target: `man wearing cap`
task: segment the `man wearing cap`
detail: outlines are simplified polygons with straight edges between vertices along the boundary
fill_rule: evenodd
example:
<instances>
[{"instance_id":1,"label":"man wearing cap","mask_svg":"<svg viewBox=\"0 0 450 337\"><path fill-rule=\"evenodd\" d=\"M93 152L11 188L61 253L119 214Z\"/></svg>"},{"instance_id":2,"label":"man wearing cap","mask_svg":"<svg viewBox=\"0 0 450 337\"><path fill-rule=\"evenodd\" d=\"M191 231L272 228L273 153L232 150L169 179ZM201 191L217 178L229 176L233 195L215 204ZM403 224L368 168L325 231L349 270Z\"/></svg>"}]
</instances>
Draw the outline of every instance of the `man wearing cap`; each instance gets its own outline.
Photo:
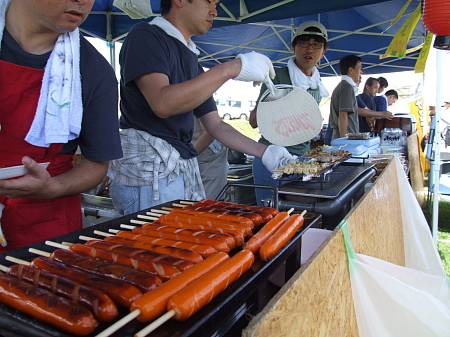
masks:
<instances>
[{"instance_id":1,"label":"man wearing cap","mask_svg":"<svg viewBox=\"0 0 450 337\"><path fill-rule=\"evenodd\" d=\"M284 84L296 86L308 92L316 101L318 105L322 98L330 95L322 83L316 65L323 56L328 47L327 36L327 30L321 23L314 21L306 21L299 25L292 41L292 46L295 56L289 59L287 67L277 68L274 84ZM253 171L255 184L277 186L279 182L271 178L272 173L266 169L258 158L255 158L253 164ZM289 152L294 155L301 156L310 149L310 140L303 143L286 147ZM258 205L262 205L261 200L272 196L271 190L267 189L257 189L256 194ZM257 128L257 105L250 115L249 122L253 128ZM268 87L263 83L258 100L264 94ZM270 142L261 136L259 142L270 146Z\"/></svg>"}]
</instances>

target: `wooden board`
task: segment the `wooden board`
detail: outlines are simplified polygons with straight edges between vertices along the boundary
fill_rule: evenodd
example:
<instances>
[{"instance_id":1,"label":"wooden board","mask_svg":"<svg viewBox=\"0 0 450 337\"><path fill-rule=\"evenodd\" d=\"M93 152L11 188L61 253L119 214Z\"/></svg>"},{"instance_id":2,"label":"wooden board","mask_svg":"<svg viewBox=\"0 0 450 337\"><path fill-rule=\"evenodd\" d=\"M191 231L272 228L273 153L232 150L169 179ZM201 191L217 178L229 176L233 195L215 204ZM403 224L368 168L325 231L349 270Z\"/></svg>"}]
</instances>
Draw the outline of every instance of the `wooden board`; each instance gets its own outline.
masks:
<instances>
[{"instance_id":1,"label":"wooden board","mask_svg":"<svg viewBox=\"0 0 450 337\"><path fill-rule=\"evenodd\" d=\"M343 239L342 231L338 226L310 259L281 289L260 314L254 317L241 335L247 337L284 336L282 337L315 336L329 337L334 336L359 336L357 326L351 290L348 268L347 256ZM403 234L399 192L395 165L392 161L382 173L375 183L346 217L353 246L356 252L383 259L399 265L404 266L405 260L403 244Z\"/></svg>"},{"instance_id":2,"label":"wooden board","mask_svg":"<svg viewBox=\"0 0 450 337\"><path fill-rule=\"evenodd\" d=\"M420 147L418 133L415 133L407 138L408 158L410 167L410 171L409 173L411 185L415 195L420 205L422 205L424 200L424 171L421 164L420 155Z\"/></svg>"}]
</instances>

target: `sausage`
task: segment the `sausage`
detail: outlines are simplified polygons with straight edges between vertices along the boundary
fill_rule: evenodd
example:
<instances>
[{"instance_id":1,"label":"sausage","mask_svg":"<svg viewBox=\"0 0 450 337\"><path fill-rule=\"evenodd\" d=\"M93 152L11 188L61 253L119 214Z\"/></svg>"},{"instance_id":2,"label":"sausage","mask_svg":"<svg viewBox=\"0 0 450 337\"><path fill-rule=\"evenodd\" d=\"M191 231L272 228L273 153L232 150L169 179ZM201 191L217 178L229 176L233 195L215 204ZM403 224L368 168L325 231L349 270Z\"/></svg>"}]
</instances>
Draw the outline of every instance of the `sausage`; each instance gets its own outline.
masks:
<instances>
[{"instance_id":1,"label":"sausage","mask_svg":"<svg viewBox=\"0 0 450 337\"><path fill-rule=\"evenodd\" d=\"M145 294L135 301L133 303L130 308L130 312L138 309L142 312L136 319L141 322L148 322L155 319L165 312L168 300L174 295L190 284L209 272L219 264L229 258L229 255L223 252L218 252L218 253L200 262L193 267L161 285L161 286Z\"/></svg>"},{"instance_id":2,"label":"sausage","mask_svg":"<svg viewBox=\"0 0 450 337\"><path fill-rule=\"evenodd\" d=\"M185 222L181 222L166 220L160 220L158 219L151 224L166 225L172 227L182 228L196 230L202 230L212 232L222 233L231 235L234 239L236 246L241 246L244 242L244 236L242 232L235 230L224 228L208 226L192 224Z\"/></svg>"},{"instance_id":3,"label":"sausage","mask_svg":"<svg viewBox=\"0 0 450 337\"><path fill-rule=\"evenodd\" d=\"M95 248L131 257L140 260L147 262L161 264L169 266L176 268L181 271L185 270L193 266L195 264L190 261L158 253L148 250L141 248L134 248L126 245L113 243L100 240L90 240L88 245Z\"/></svg>"},{"instance_id":4,"label":"sausage","mask_svg":"<svg viewBox=\"0 0 450 337\"><path fill-rule=\"evenodd\" d=\"M241 232L245 237L252 235L252 228L247 225L243 225L235 223L229 223L225 222L213 221L211 219L198 217L193 217L188 215L176 214L164 214L159 217L158 221L166 220L169 221L173 221L181 223L186 223L218 228L224 228L233 230Z\"/></svg>"},{"instance_id":5,"label":"sausage","mask_svg":"<svg viewBox=\"0 0 450 337\"><path fill-rule=\"evenodd\" d=\"M104 293L91 287L87 287L64 277L57 276L39 269L24 265L13 265L8 268L7 273L12 276L22 281L26 282L50 292L58 296L65 298L90 310L100 322L108 322L114 319L118 316L118 309L112 300Z\"/></svg>"},{"instance_id":6,"label":"sausage","mask_svg":"<svg viewBox=\"0 0 450 337\"><path fill-rule=\"evenodd\" d=\"M195 244L191 243L159 238L152 237L147 235L139 234L135 232L120 231L115 234L120 237L136 240L146 242L152 243L156 245L166 246L170 246L194 251L201 255L203 259L218 252L214 247L207 245Z\"/></svg>"},{"instance_id":7,"label":"sausage","mask_svg":"<svg viewBox=\"0 0 450 337\"><path fill-rule=\"evenodd\" d=\"M254 226L259 226L263 223L263 219L259 214L255 213L251 213L243 212L228 210L222 208L210 207L205 207L197 206L191 205L193 206L186 206L181 209L187 210L191 210L203 212L207 212L215 214L232 216L243 217L250 219L253 222Z\"/></svg>"},{"instance_id":8,"label":"sausage","mask_svg":"<svg viewBox=\"0 0 450 337\"><path fill-rule=\"evenodd\" d=\"M132 228L132 232L139 234L142 234L158 238L170 239L171 240L192 243L208 245L212 247L218 251L223 251L228 253L230 249L226 243L226 242L215 239L207 238L203 238L187 235L173 233L156 231L138 227Z\"/></svg>"},{"instance_id":9,"label":"sausage","mask_svg":"<svg viewBox=\"0 0 450 337\"><path fill-rule=\"evenodd\" d=\"M120 244L132 247L141 248L158 253L164 254L170 256L184 260L190 261L194 263L197 263L203 260L202 256L198 253L194 251L186 249L178 248L169 246L155 245L149 242L145 242L126 238L118 236L108 236L103 241L107 242ZM92 240L97 242L99 240ZM136 235L130 232L128 233Z\"/></svg>"},{"instance_id":10,"label":"sausage","mask_svg":"<svg viewBox=\"0 0 450 337\"><path fill-rule=\"evenodd\" d=\"M113 264L96 259L91 258L63 249L57 249L51 254L50 258L67 265L76 268L92 273L109 277L113 279L118 279L130 283L142 291L145 292L157 287L162 283L161 279L154 275L137 270L117 264Z\"/></svg>"},{"instance_id":11,"label":"sausage","mask_svg":"<svg viewBox=\"0 0 450 337\"><path fill-rule=\"evenodd\" d=\"M170 299L167 305L167 311L174 309L175 313L174 318L178 320L185 320L190 317L207 304L230 284L239 278L245 272L250 268L254 261L254 254L246 249L240 251L232 257L219 265L202 277L179 292Z\"/></svg>"},{"instance_id":12,"label":"sausage","mask_svg":"<svg viewBox=\"0 0 450 337\"><path fill-rule=\"evenodd\" d=\"M237 224L246 225L252 228L254 227L253 221L247 218L238 216L226 215L216 214L207 212L203 212L192 210L181 208L176 208L171 211L171 213L176 214L189 215L189 216L206 218L210 220L215 221L222 220L226 222L237 223Z\"/></svg>"},{"instance_id":13,"label":"sausage","mask_svg":"<svg viewBox=\"0 0 450 337\"><path fill-rule=\"evenodd\" d=\"M303 225L304 221L304 217L300 214L294 214L287 219L281 227L276 231L274 235L267 240L261 247L259 253L261 259L266 260L272 257L288 242Z\"/></svg>"},{"instance_id":14,"label":"sausage","mask_svg":"<svg viewBox=\"0 0 450 337\"><path fill-rule=\"evenodd\" d=\"M88 245L75 244L70 246L70 250L85 257L90 257L85 259L74 257L77 261L77 265L73 265L82 269L89 265L86 271L90 271L91 265L96 269L107 272L113 272L116 277L135 285L141 290L145 292L160 285L162 280L166 281L176 275L181 271L174 267L151 262L147 262L124 255L96 248ZM100 264L99 260L115 263L112 266L110 263ZM125 276L119 276L119 270L123 270ZM131 273L129 269L140 271L139 273ZM61 258L60 262L65 263ZM137 277L142 277L141 281ZM96 259L90 259L91 256ZM67 258L63 258L67 261Z\"/></svg>"},{"instance_id":15,"label":"sausage","mask_svg":"<svg viewBox=\"0 0 450 337\"><path fill-rule=\"evenodd\" d=\"M249 208L247 209L259 210L263 211L268 212L274 216L276 216L279 212L277 209L268 207L254 206L232 203L222 201L218 201L206 199L203 199L199 202L204 203L205 203L221 205L236 207Z\"/></svg>"},{"instance_id":16,"label":"sausage","mask_svg":"<svg viewBox=\"0 0 450 337\"><path fill-rule=\"evenodd\" d=\"M23 282L12 276L5 274L0 275L0 301L9 306L42 321L50 324L69 333L81 336L87 335L93 332L98 324L91 312L86 308L55 295L45 290L35 287L34 285Z\"/></svg>"},{"instance_id":17,"label":"sausage","mask_svg":"<svg viewBox=\"0 0 450 337\"><path fill-rule=\"evenodd\" d=\"M271 213L265 211L246 208L241 207L222 205L216 204L212 204L197 202L192 205L192 206L199 207L203 207L211 209L221 210L225 210L239 212L251 213L255 213L261 216L264 224L265 223L266 223L272 219L273 217Z\"/></svg>"},{"instance_id":18,"label":"sausage","mask_svg":"<svg viewBox=\"0 0 450 337\"><path fill-rule=\"evenodd\" d=\"M31 261L31 266L36 268L41 269L56 275L66 277L74 281L101 291L107 295L117 304L121 306L128 307L130 306L132 302L142 295L142 292L134 286L121 280L113 279L104 276L92 274L81 270L69 267L64 264L45 257L37 257Z\"/></svg>"},{"instance_id":19,"label":"sausage","mask_svg":"<svg viewBox=\"0 0 450 337\"><path fill-rule=\"evenodd\" d=\"M256 254L259 250L264 242L266 242L283 224L289 217L289 214L286 212L280 212L271 220L260 229L259 232L249 239L245 245L244 248L249 250Z\"/></svg>"},{"instance_id":20,"label":"sausage","mask_svg":"<svg viewBox=\"0 0 450 337\"><path fill-rule=\"evenodd\" d=\"M186 229L159 224L144 224L141 228L153 230L173 233L193 236L201 238L210 238L219 240L225 242L230 249L234 249L236 247L236 243L234 237L227 234L211 232L203 230L196 230Z\"/></svg>"}]
</instances>

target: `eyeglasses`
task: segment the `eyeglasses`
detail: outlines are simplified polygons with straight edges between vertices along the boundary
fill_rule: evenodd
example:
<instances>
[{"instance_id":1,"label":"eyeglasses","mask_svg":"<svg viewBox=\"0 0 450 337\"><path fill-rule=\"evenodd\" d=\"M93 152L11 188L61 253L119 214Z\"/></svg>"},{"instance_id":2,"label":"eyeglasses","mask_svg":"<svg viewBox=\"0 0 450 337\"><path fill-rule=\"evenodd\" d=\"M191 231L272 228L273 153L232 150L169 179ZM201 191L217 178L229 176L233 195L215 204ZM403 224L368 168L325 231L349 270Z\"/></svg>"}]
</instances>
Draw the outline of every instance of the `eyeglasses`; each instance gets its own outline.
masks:
<instances>
[{"instance_id":1,"label":"eyeglasses","mask_svg":"<svg viewBox=\"0 0 450 337\"><path fill-rule=\"evenodd\" d=\"M303 48L309 48L307 47L312 46L313 49L321 49L323 46L323 44L318 42L310 43L307 41L297 41L297 45L298 45Z\"/></svg>"}]
</instances>

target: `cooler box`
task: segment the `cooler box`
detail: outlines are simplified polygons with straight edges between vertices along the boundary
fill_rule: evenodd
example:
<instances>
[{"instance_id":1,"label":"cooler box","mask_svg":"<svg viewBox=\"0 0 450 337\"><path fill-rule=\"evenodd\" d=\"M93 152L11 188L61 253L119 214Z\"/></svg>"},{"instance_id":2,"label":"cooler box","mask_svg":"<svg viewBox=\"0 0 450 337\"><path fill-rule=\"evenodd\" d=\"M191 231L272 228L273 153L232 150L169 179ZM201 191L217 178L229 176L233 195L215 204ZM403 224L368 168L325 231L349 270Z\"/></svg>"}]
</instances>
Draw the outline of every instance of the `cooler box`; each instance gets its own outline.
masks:
<instances>
[{"instance_id":1,"label":"cooler box","mask_svg":"<svg viewBox=\"0 0 450 337\"><path fill-rule=\"evenodd\" d=\"M336 146L338 147L344 145L348 145L342 150L347 150L348 146L353 146L362 145L368 148L375 146L379 146L381 140L379 136L375 136L377 137L369 137L368 139L360 140L354 140L348 139L345 137L335 139L331 141L331 146Z\"/></svg>"}]
</instances>

